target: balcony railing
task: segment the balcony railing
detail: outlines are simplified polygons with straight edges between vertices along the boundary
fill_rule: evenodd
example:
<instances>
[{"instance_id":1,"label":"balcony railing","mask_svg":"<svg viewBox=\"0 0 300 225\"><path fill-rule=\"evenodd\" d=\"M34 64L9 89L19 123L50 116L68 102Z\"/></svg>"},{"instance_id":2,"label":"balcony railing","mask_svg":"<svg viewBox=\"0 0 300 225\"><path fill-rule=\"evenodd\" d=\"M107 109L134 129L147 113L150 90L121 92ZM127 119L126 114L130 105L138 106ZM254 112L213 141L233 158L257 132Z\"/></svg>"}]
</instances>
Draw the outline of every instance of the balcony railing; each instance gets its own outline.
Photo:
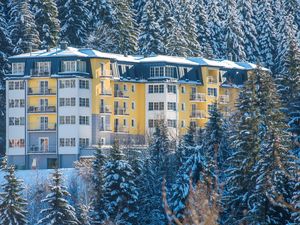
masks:
<instances>
[{"instance_id":1,"label":"balcony railing","mask_svg":"<svg viewBox=\"0 0 300 225\"><path fill-rule=\"evenodd\" d=\"M229 95L220 95L219 98L219 103L222 104L228 104L229 102Z\"/></svg>"},{"instance_id":2,"label":"balcony railing","mask_svg":"<svg viewBox=\"0 0 300 225\"><path fill-rule=\"evenodd\" d=\"M190 117L194 119L204 119L206 116L204 111L198 110L200 111L196 110L198 111L192 111Z\"/></svg>"},{"instance_id":3,"label":"balcony railing","mask_svg":"<svg viewBox=\"0 0 300 225\"><path fill-rule=\"evenodd\" d=\"M112 91L107 89L106 90L102 90L100 91L100 95L107 95L111 96L112 95Z\"/></svg>"},{"instance_id":4,"label":"balcony railing","mask_svg":"<svg viewBox=\"0 0 300 225\"><path fill-rule=\"evenodd\" d=\"M56 131L56 123L41 124L39 123L30 123L29 125L29 129L27 130L32 131Z\"/></svg>"},{"instance_id":5,"label":"balcony railing","mask_svg":"<svg viewBox=\"0 0 300 225\"><path fill-rule=\"evenodd\" d=\"M205 93L192 93L190 96L190 100L193 101L204 102L206 101L206 97Z\"/></svg>"},{"instance_id":6,"label":"balcony railing","mask_svg":"<svg viewBox=\"0 0 300 225\"><path fill-rule=\"evenodd\" d=\"M106 125L100 125L99 130L100 131L111 131L110 125L108 124Z\"/></svg>"},{"instance_id":7,"label":"balcony railing","mask_svg":"<svg viewBox=\"0 0 300 225\"><path fill-rule=\"evenodd\" d=\"M111 110L109 106L100 106L100 113L111 113Z\"/></svg>"},{"instance_id":8,"label":"balcony railing","mask_svg":"<svg viewBox=\"0 0 300 225\"><path fill-rule=\"evenodd\" d=\"M128 98L128 95L125 94L125 91L117 90L115 90L114 93L114 97L124 98Z\"/></svg>"},{"instance_id":9,"label":"balcony railing","mask_svg":"<svg viewBox=\"0 0 300 225\"><path fill-rule=\"evenodd\" d=\"M55 88L42 89L40 88L34 88L30 87L29 89L28 87L28 95L55 95L56 93L56 92Z\"/></svg>"},{"instance_id":10,"label":"balcony railing","mask_svg":"<svg viewBox=\"0 0 300 225\"><path fill-rule=\"evenodd\" d=\"M50 76L51 73L50 70L46 71L48 70L42 71L44 70L35 69L31 69L30 72L31 75L34 76L39 76L43 77L46 76Z\"/></svg>"},{"instance_id":11,"label":"balcony railing","mask_svg":"<svg viewBox=\"0 0 300 225\"><path fill-rule=\"evenodd\" d=\"M28 113L55 113L56 111L56 107L54 106L38 107L33 106L29 106L28 111Z\"/></svg>"},{"instance_id":12,"label":"balcony railing","mask_svg":"<svg viewBox=\"0 0 300 225\"><path fill-rule=\"evenodd\" d=\"M114 109L114 114L117 115L128 115L127 110L128 109L122 108L118 108Z\"/></svg>"},{"instance_id":13,"label":"balcony railing","mask_svg":"<svg viewBox=\"0 0 300 225\"><path fill-rule=\"evenodd\" d=\"M54 145L49 145L39 146L35 145L32 145L28 146L28 153L45 153L43 154L52 153L56 153L56 146Z\"/></svg>"},{"instance_id":14,"label":"balcony railing","mask_svg":"<svg viewBox=\"0 0 300 225\"><path fill-rule=\"evenodd\" d=\"M119 133L128 133L129 132L127 127L120 126L116 126L114 129L114 132Z\"/></svg>"},{"instance_id":15,"label":"balcony railing","mask_svg":"<svg viewBox=\"0 0 300 225\"><path fill-rule=\"evenodd\" d=\"M102 78L100 77L107 78L112 78L113 77L113 73L112 70L106 70L102 71L97 71L97 77Z\"/></svg>"}]
</instances>

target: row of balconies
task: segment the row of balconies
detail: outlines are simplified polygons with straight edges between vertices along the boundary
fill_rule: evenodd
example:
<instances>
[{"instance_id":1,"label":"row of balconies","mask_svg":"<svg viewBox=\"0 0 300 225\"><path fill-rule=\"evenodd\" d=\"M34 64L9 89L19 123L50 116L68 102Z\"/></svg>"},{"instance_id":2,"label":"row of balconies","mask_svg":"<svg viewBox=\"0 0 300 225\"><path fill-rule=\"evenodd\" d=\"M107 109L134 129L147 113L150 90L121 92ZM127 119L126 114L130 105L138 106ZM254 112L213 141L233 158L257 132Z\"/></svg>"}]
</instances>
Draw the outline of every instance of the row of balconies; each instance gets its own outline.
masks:
<instances>
[{"instance_id":1,"label":"row of balconies","mask_svg":"<svg viewBox=\"0 0 300 225\"><path fill-rule=\"evenodd\" d=\"M129 114L126 108L125 108L117 107L119 108L115 108L113 111L115 115L129 115ZM100 108L100 113L110 113L108 114L112 113L111 107L107 105L101 105Z\"/></svg>"},{"instance_id":2,"label":"row of balconies","mask_svg":"<svg viewBox=\"0 0 300 225\"><path fill-rule=\"evenodd\" d=\"M48 89L42 88L30 88L32 87L28 88L28 95L55 95L56 93L56 89L54 88L46 88Z\"/></svg>"}]
</instances>

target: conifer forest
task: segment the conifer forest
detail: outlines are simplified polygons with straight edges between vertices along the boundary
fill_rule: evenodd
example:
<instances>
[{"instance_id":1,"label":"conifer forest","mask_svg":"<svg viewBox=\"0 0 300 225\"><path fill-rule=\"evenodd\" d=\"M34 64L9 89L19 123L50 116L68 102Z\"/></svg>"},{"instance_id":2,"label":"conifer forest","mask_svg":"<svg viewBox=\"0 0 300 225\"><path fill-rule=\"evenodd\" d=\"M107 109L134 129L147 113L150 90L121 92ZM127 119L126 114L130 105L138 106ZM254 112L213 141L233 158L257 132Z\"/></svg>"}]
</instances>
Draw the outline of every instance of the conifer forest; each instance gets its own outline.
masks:
<instances>
[{"instance_id":1,"label":"conifer forest","mask_svg":"<svg viewBox=\"0 0 300 225\"><path fill-rule=\"evenodd\" d=\"M0 173L0 225L162 225L166 224L187 225L300 225L300 0L0 0L0 154L1 158ZM201 57L209 59L229 59L236 62L248 62L259 65L240 90L236 105L236 111L231 117L224 117L216 106L210 113L209 120L203 128L189 127L185 135L171 138L164 120L158 122L147 146L143 148L121 145L116 139L108 152L99 145L92 159L80 160L75 163L75 168L71 169L76 175L68 176L63 169L50 170L47 179L40 181L35 175L30 178L18 176L19 172L13 165L9 165L5 156L6 116L5 77L11 70L8 57L32 51L56 47L63 40L75 48L88 47L104 52L140 56L161 55L191 57Z\"/></svg>"}]
</instances>

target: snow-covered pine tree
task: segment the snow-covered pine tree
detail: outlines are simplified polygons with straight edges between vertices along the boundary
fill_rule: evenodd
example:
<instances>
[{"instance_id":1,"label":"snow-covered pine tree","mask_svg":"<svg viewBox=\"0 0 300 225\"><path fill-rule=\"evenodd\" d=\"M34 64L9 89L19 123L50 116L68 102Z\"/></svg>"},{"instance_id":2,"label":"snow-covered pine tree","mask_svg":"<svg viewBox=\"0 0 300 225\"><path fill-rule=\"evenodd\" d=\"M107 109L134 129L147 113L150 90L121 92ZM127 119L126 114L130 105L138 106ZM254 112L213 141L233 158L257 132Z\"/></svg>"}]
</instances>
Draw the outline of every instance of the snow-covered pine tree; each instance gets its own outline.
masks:
<instances>
[{"instance_id":1,"label":"snow-covered pine tree","mask_svg":"<svg viewBox=\"0 0 300 225\"><path fill-rule=\"evenodd\" d=\"M90 205L80 204L79 203L78 210L78 215L77 217L80 225L91 225L92 223L92 218L90 217L90 213L91 209Z\"/></svg>"},{"instance_id":2,"label":"snow-covered pine tree","mask_svg":"<svg viewBox=\"0 0 300 225\"><path fill-rule=\"evenodd\" d=\"M136 185L134 182L134 173L128 161L124 159L124 155L120 149L119 145L117 140L115 140L111 153L110 160L106 163L104 167L105 171L104 176L104 195L106 207L105 207L109 221L111 221L117 224L129 225L138 223L137 213L138 209L137 202L139 195Z\"/></svg>"},{"instance_id":3,"label":"snow-covered pine tree","mask_svg":"<svg viewBox=\"0 0 300 225\"><path fill-rule=\"evenodd\" d=\"M258 1L254 2L254 6L257 10L257 11L255 15L255 21L257 32L257 36L259 52L258 54L259 56L259 62L266 67L270 69L272 69L274 65L274 54L276 43L275 38L275 34L274 17L271 6L271 0L266 0L264 1Z\"/></svg>"},{"instance_id":4,"label":"snow-covered pine tree","mask_svg":"<svg viewBox=\"0 0 300 225\"><path fill-rule=\"evenodd\" d=\"M243 31L244 35L244 50L246 55L246 59L248 62L257 63L258 48L257 33L255 25L254 16L253 4L253 0L237 0L237 8L239 15L239 16L241 23L241 30Z\"/></svg>"},{"instance_id":5,"label":"snow-covered pine tree","mask_svg":"<svg viewBox=\"0 0 300 225\"><path fill-rule=\"evenodd\" d=\"M227 9L227 18L225 28L226 51L226 53L227 57L232 56L233 61L244 61L246 58L246 56L244 48L244 32L242 29L242 24L238 15L237 8L237 1L235 0L230 0L226 2L228 2Z\"/></svg>"},{"instance_id":6,"label":"snow-covered pine tree","mask_svg":"<svg viewBox=\"0 0 300 225\"><path fill-rule=\"evenodd\" d=\"M39 34L36 26L34 16L30 10L28 0L12 0L8 6L9 11L8 12L8 19L9 17L8 25L9 35L11 39L13 46L13 51L12 49L13 54L20 54L25 52L29 52L31 50L36 50L39 48L40 44Z\"/></svg>"},{"instance_id":7,"label":"snow-covered pine tree","mask_svg":"<svg viewBox=\"0 0 300 225\"><path fill-rule=\"evenodd\" d=\"M245 84L240 93L237 106L238 112L236 116L236 126L234 126L230 140L232 144L232 155L228 160L229 167L226 172L227 176L223 196L223 203L224 211L222 214L222 220L223 224L240 224L244 221L247 221L249 210L249 198L255 187L255 181L251 180L253 177L253 169L260 145L258 133L259 123L259 114L257 106L258 102L257 94L255 92L255 76L257 76L257 72L249 76L248 80Z\"/></svg>"},{"instance_id":8,"label":"snow-covered pine tree","mask_svg":"<svg viewBox=\"0 0 300 225\"><path fill-rule=\"evenodd\" d=\"M86 44L88 32L88 28L89 14L87 6L87 2L83 0L63 0L61 1L57 1L61 29L60 38L68 42L69 44L77 46L83 46Z\"/></svg>"},{"instance_id":9,"label":"snow-covered pine tree","mask_svg":"<svg viewBox=\"0 0 300 225\"><path fill-rule=\"evenodd\" d=\"M133 10L133 1L131 0L113 0L114 19L115 19L113 27L114 27L116 38L115 52L117 53L124 54L133 54L137 52L138 43L137 42L139 30L135 20L135 18Z\"/></svg>"},{"instance_id":10,"label":"snow-covered pine tree","mask_svg":"<svg viewBox=\"0 0 300 225\"><path fill-rule=\"evenodd\" d=\"M249 220L250 224L288 224L291 220L292 211L288 205L291 204L292 192L293 192L296 172L295 160L292 156L290 149L289 136L285 133L286 126L285 121L285 117L281 110L281 106L275 84L272 79L271 74L267 71L258 70L256 77L256 90L258 101L257 107L259 110L259 128L258 132L260 141L260 148L257 156L255 165L253 169L255 175L250 179L255 180L256 184L254 191L249 200L249 204L251 208L249 212Z\"/></svg>"},{"instance_id":11,"label":"snow-covered pine tree","mask_svg":"<svg viewBox=\"0 0 300 225\"><path fill-rule=\"evenodd\" d=\"M196 4L194 0L178 0L178 17L177 15L179 26L181 26L184 33L184 36L180 38L185 38L187 46L186 45L187 52L183 55L190 56L200 56L201 52L200 51L200 46L198 40L197 27L193 10L195 8L195 4Z\"/></svg>"},{"instance_id":12,"label":"snow-covered pine tree","mask_svg":"<svg viewBox=\"0 0 300 225\"><path fill-rule=\"evenodd\" d=\"M194 16L195 14L195 20L197 28L198 40L200 47L200 54L204 57L209 58L213 58L213 54L211 44L210 37L211 39L211 33L208 24L209 19L208 18L208 13L207 6L204 2L204 0L196 0L195 3Z\"/></svg>"},{"instance_id":13,"label":"snow-covered pine tree","mask_svg":"<svg viewBox=\"0 0 300 225\"><path fill-rule=\"evenodd\" d=\"M164 7L167 7L166 3L159 1L158 2L154 0L149 0L144 4L141 16L140 30L141 30L139 38L140 53L146 55L156 54L160 54L164 53L164 47L162 33L161 28L160 19L163 15L161 14L160 10L164 10Z\"/></svg>"},{"instance_id":14,"label":"snow-covered pine tree","mask_svg":"<svg viewBox=\"0 0 300 225\"><path fill-rule=\"evenodd\" d=\"M92 30L96 29L104 24L105 24L110 27L113 23L114 18L113 17L112 1L110 0L90 0L88 6L89 11L90 25L91 25L90 30Z\"/></svg>"},{"instance_id":15,"label":"snow-covered pine tree","mask_svg":"<svg viewBox=\"0 0 300 225\"><path fill-rule=\"evenodd\" d=\"M50 193L41 201L47 203L47 208L43 209L40 213L43 217L38 221L38 224L45 225L78 225L79 222L76 216L75 209L68 203L67 199L70 195L66 188L63 184L63 180L61 172L57 168L52 175L52 182L50 186Z\"/></svg>"},{"instance_id":16,"label":"snow-covered pine tree","mask_svg":"<svg viewBox=\"0 0 300 225\"><path fill-rule=\"evenodd\" d=\"M6 175L4 176L5 182L1 185L2 191L0 194L0 224L15 225L23 225L27 224L26 214L27 214L26 208L27 206L27 201L22 196L22 192L24 188L22 186L22 181L16 178L15 174L15 170L14 166L9 166L6 171Z\"/></svg>"},{"instance_id":17,"label":"snow-covered pine tree","mask_svg":"<svg viewBox=\"0 0 300 225\"><path fill-rule=\"evenodd\" d=\"M58 11L55 0L33 0L32 3L32 9L34 14L38 32L39 32L39 37L41 41L41 47L43 48L52 47L56 46L60 29L60 26L58 18Z\"/></svg>"},{"instance_id":18,"label":"snow-covered pine tree","mask_svg":"<svg viewBox=\"0 0 300 225\"><path fill-rule=\"evenodd\" d=\"M218 2L219 1L212 0L208 0L208 15L210 15L210 17L208 21L208 26L210 33L211 46L213 51L213 54L215 58L225 58L224 55L223 51L225 43L225 39L224 34L222 21L219 16L220 8Z\"/></svg>"},{"instance_id":19,"label":"snow-covered pine tree","mask_svg":"<svg viewBox=\"0 0 300 225\"><path fill-rule=\"evenodd\" d=\"M96 150L95 155L95 160L93 163L93 180L92 178L93 185L93 189L94 193L92 203L93 208L92 213L93 224L101 224L102 220L103 222L105 218L104 205L105 205L104 198L104 191L103 187L104 183L104 166L106 162L106 157L102 152L101 147Z\"/></svg>"},{"instance_id":20,"label":"snow-covered pine tree","mask_svg":"<svg viewBox=\"0 0 300 225\"><path fill-rule=\"evenodd\" d=\"M295 189L293 193L292 202L292 204L295 210L292 214L292 223L290 224L300 224L300 177L299 170L296 178L297 178L295 185ZM299 156L298 160L300 158ZM299 163L300 165L300 162Z\"/></svg>"},{"instance_id":21,"label":"snow-covered pine tree","mask_svg":"<svg viewBox=\"0 0 300 225\"><path fill-rule=\"evenodd\" d=\"M296 32L298 32L298 40L300 43L300 2L297 0L285 0L283 1L285 9L289 16L292 16L294 25L296 26Z\"/></svg>"},{"instance_id":22,"label":"snow-covered pine tree","mask_svg":"<svg viewBox=\"0 0 300 225\"><path fill-rule=\"evenodd\" d=\"M196 145L195 140L196 130L195 128L190 126L190 128L189 126L186 134L185 134L179 142L179 144L175 151L176 161L176 170L177 170L189 159L192 154L193 156L195 145Z\"/></svg>"}]
</instances>

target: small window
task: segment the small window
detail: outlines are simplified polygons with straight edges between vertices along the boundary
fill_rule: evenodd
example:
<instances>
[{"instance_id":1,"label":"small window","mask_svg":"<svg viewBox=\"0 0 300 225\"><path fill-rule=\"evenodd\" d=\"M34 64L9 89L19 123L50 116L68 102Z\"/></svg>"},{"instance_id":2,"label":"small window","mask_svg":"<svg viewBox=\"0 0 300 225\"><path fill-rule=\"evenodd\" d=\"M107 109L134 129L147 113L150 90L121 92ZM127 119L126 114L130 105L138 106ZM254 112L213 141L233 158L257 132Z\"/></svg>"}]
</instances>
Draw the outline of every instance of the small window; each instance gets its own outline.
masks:
<instances>
[{"instance_id":1,"label":"small window","mask_svg":"<svg viewBox=\"0 0 300 225\"><path fill-rule=\"evenodd\" d=\"M159 93L164 93L164 85L159 85Z\"/></svg>"},{"instance_id":2,"label":"small window","mask_svg":"<svg viewBox=\"0 0 300 225\"><path fill-rule=\"evenodd\" d=\"M135 120L133 118L131 121L131 126L134 127L135 127Z\"/></svg>"},{"instance_id":3,"label":"small window","mask_svg":"<svg viewBox=\"0 0 300 225\"><path fill-rule=\"evenodd\" d=\"M87 80L79 80L79 88L82 89L89 89L89 81Z\"/></svg>"},{"instance_id":4,"label":"small window","mask_svg":"<svg viewBox=\"0 0 300 225\"><path fill-rule=\"evenodd\" d=\"M148 122L148 126L149 128L153 128L154 126L154 121L151 119L149 119Z\"/></svg>"},{"instance_id":5,"label":"small window","mask_svg":"<svg viewBox=\"0 0 300 225\"><path fill-rule=\"evenodd\" d=\"M131 87L131 91L134 92L135 92L135 87L134 83Z\"/></svg>"},{"instance_id":6,"label":"small window","mask_svg":"<svg viewBox=\"0 0 300 225\"><path fill-rule=\"evenodd\" d=\"M181 126L182 128L185 127L185 121L183 121L185 120L181 121Z\"/></svg>"},{"instance_id":7,"label":"small window","mask_svg":"<svg viewBox=\"0 0 300 225\"><path fill-rule=\"evenodd\" d=\"M153 109L153 102L149 102L148 105L148 109L149 111L153 111L154 107Z\"/></svg>"},{"instance_id":8,"label":"small window","mask_svg":"<svg viewBox=\"0 0 300 225\"><path fill-rule=\"evenodd\" d=\"M125 118L123 121L123 126L126 127L127 127L127 120Z\"/></svg>"},{"instance_id":9,"label":"small window","mask_svg":"<svg viewBox=\"0 0 300 225\"><path fill-rule=\"evenodd\" d=\"M181 105L181 110L184 111L185 111L185 104L183 102Z\"/></svg>"},{"instance_id":10,"label":"small window","mask_svg":"<svg viewBox=\"0 0 300 225\"><path fill-rule=\"evenodd\" d=\"M12 74L17 75L22 75L24 74L25 64L26 63L12 63Z\"/></svg>"},{"instance_id":11,"label":"small window","mask_svg":"<svg viewBox=\"0 0 300 225\"><path fill-rule=\"evenodd\" d=\"M217 95L217 89L215 88L208 88L208 96L212 96L216 97Z\"/></svg>"},{"instance_id":12,"label":"small window","mask_svg":"<svg viewBox=\"0 0 300 225\"><path fill-rule=\"evenodd\" d=\"M132 105L132 110L135 110L135 102L132 102L131 107Z\"/></svg>"},{"instance_id":13,"label":"small window","mask_svg":"<svg viewBox=\"0 0 300 225\"><path fill-rule=\"evenodd\" d=\"M184 94L186 91L184 86L181 87L181 92Z\"/></svg>"},{"instance_id":14,"label":"small window","mask_svg":"<svg viewBox=\"0 0 300 225\"><path fill-rule=\"evenodd\" d=\"M153 85L149 85L148 88L148 93L153 93L154 92Z\"/></svg>"},{"instance_id":15,"label":"small window","mask_svg":"<svg viewBox=\"0 0 300 225\"><path fill-rule=\"evenodd\" d=\"M164 110L164 102L159 102L159 110Z\"/></svg>"}]
</instances>

